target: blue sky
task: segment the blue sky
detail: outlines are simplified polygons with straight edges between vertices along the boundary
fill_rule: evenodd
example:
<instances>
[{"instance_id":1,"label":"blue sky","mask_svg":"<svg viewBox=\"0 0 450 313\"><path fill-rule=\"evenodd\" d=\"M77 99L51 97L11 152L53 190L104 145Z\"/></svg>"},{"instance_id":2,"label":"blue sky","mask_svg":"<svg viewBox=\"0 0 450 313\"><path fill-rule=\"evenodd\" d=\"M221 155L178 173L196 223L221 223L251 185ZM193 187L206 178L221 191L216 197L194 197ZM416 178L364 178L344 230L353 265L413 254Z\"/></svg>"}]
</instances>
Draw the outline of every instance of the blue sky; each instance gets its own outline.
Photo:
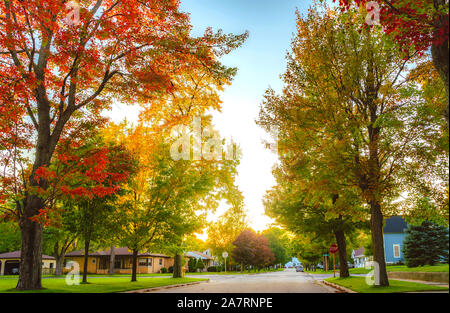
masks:
<instances>
[{"instance_id":1,"label":"blue sky","mask_svg":"<svg viewBox=\"0 0 450 313\"><path fill-rule=\"evenodd\" d=\"M255 124L264 93L269 86L276 90L281 90L282 86L280 75L285 71L286 63L285 57L296 29L296 17L295 12L298 7L300 12L306 13L311 0L182 0L182 10L190 13L191 21L194 26L193 35L201 35L208 26L216 30L223 29L225 33L242 33L247 30L251 33L249 38L243 46L221 60L224 64L238 68L238 74L235 79L232 86L228 87L222 96L223 102L223 112L214 115L214 122L221 135L227 138L231 137L240 144L243 154L239 171L238 184L244 195L251 227L258 231L265 229L272 221L264 215L264 209L262 201L265 192L275 184L272 174L272 169L277 160L276 156L265 148L262 142L264 138L269 138L265 132ZM222 205L216 214L209 217L212 221L228 208Z\"/></svg>"},{"instance_id":2,"label":"blue sky","mask_svg":"<svg viewBox=\"0 0 450 313\"><path fill-rule=\"evenodd\" d=\"M305 13L310 3L309 0L209 0L181 0L181 6L183 11L191 13L191 21L194 26L194 35L201 35L205 28L210 26L214 29L222 29L228 33L241 33L247 30L250 32L250 37L244 46L222 59L226 65L239 67L239 73L232 87L228 89L227 94L253 99L262 95L269 85L276 89L281 86L279 76L285 69L285 54L290 45L292 35L295 31L295 12L296 8Z\"/></svg>"},{"instance_id":3,"label":"blue sky","mask_svg":"<svg viewBox=\"0 0 450 313\"><path fill-rule=\"evenodd\" d=\"M248 30L251 35L243 46L221 59L225 65L238 68L238 73L232 85L228 87L222 95L223 105L222 112L213 114L213 121L223 138L232 139L240 145L243 154L239 168L237 183L244 196L251 227L257 231L264 230L273 221L265 216L262 200L265 194L275 183L271 170L277 161L277 156L264 147L263 140L271 138L255 123L264 94L269 86L280 92L282 85L280 75L285 72L286 64L285 57L296 29L296 8L302 13L306 12L313 0L181 0L181 10L190 14L194 36L201 36L207 27L211 27L215 30L221 29L226 33L240 34ZM137 120L138 108L117 103L111 114L114 120L122 120L126 111L126 119L131 122ZM225 212L228 207L223 203L215 213L207 218L212 221Z\"/></svg>"}]
</instances>

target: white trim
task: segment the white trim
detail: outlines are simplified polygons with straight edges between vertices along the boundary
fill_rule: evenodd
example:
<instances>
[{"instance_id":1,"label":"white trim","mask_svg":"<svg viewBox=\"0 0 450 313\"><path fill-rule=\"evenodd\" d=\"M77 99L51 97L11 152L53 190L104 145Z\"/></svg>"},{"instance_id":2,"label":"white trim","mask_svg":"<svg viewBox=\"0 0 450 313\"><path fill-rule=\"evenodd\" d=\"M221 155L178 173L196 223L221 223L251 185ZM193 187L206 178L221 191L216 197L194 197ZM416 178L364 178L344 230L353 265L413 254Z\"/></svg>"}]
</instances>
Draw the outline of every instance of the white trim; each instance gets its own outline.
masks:
<instances>
[{"instance_id":1,"label":"white trim","mask_svg":"<svg viewBox=\"0 0 450 313\"><path fill-rule=\"evenodd\" d=\"M393 257L397 259L401 258L401 245L399 244L393 244ZM395 247L398 247L398 256L396 256L396 251Z\"/></svg>"}]
</instances>

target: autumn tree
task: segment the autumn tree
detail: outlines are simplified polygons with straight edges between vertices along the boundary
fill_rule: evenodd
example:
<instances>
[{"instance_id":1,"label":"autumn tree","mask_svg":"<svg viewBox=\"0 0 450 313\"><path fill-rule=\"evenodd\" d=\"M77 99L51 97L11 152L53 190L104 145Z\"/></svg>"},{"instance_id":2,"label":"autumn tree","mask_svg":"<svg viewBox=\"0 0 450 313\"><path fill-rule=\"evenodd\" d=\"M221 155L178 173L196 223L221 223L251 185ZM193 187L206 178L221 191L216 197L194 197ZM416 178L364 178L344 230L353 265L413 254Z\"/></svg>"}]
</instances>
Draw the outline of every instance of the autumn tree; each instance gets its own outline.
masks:
<instances>
[{"instance_id":1,"label":"autumn tree","mask_svg":"<svg viewBox=\"0 0 450 313\"><path fill-rule=\"evenodd\" d=\"M275 260L275 256L269 246L269 243L267 239L264 234L258 234L253 244L255 249L253 250L254 254L251 264L255 266L259 270L274 264Z\"/></svg>"},{"instance_id":2,"label":"autumn tree","mask_svg":"<svg viewBox=\"0 0 450 313\"><path fill-rule=\"evenodd\" d=\"M285 77L286 87L281 98L277 98L272 91L268 93L268 111L272 105L280 108L282 118L295 121L293 125L298 127L291 138L297 138L296 143L306 141L306 149L301 149L295 158L287 151L281 151L282 155L292 159L294 166L315 158L325 161L323 165L328 178L322 182L332 181L331 185L323 185L329 202L349 199L348 194L357 194L360 202L366 202L362 209L369 208L374 260L380 264L380 285L388 285L385 263L382 232L383 224L383 213L396 211L395 201L403 191L400 187L415 168L416 154L430 151L421 148L420 143L437 129L428 126L421 109L424 101L413 80L408 75L408 66L419 57L415 54L405 58L395 46L394 42L379 29L361 29L358 22L364 17L352 10L340 14L326 7L321 10L313 7L306 17L298 16L298 35L294 40ZM427 158L421 159L431 166L433 158L444 158L429 152ZM324 197L323 192L318 192L317 196ZM357 208L350 205L341 208ZM319 184L321 178L326 176L319 175Z\"/></svg>"},{"instance_id":3,"label":"autumn tree","mask_svg":"<svg viewBox=\"0 0 450 313\"><path fill-rule=\"evenodd\" d=\"M228 199L233 202L234 194L238 193L234 180L239 159L225 160L201 160L194 162L190 160L175 160L171 153L171 147L179 137L170 138L168 131L155 133L151 127L146 127L141 124L135 128L128 128L118 125L108 130L113 135L119 127L121 135L114 139L123 142L138 160L138 167L137 174L124 188L125 194L119 197L117 204L119 208L118 221L121 226L117 236L122 244L128 246L133 252L133 262L132 281L136 281L137 254L141 251L152 248L170 250L178 261L174 266L174 275L181 272L180 259L184 247L183 242L185 237L201 230L205 222L205 212L215 209L221 199Z\"/></svg>"},{"instance_id":4,"label":"autumn tree","mask_svg":"<svg viewBox=\"0 0 450 313\"><path fill-rule=\"evenodd\" d=\"M406 53L412 50L422 53L431 52L433 64L440 76L444 84L447 101L447 107L443 110L448 128L449 116L449 5L448 0L426 0L422 1L406 0L382 0L376 1L377 7L370 4L368 0L339 0L339 5L344 9L350 9L353 5L364 6L368 9L368 19L372 25L377 16L386 34L390 35L398 42L400 49Z\"/></svg>"},{"instance_id":5,"label":"autumn tree","mask_svg":"<svg viewBox=\"0 0 450 313\"><path fill-rule=\"evenodd\" d=\"M228 77L233 72L219 63L218 58L240 44L247 35L237 36L214 33L209 28L202 37L194 38L190 36L191 27L188 15L179 11L179 0L119 1L81 1L78 7L70 9L63 0L33 0L29 1L5 1L0 4L0 14L2 18L0 25L0 84L1 120L12 120L1 128L2 146L5 139L34 154L31 168L22 187L48 189L49 183L46 178L36 180L36 171L51 164L60 139L66 135L77 120L94 116L109 107L112 99L127 102L145 103L157 94L172 90L171 77L179 71L190 69L208 68L218 77ZM42 227L32 219L45 207L39 195L25 191L21 200L17 202L18 210L23 212L19 218L22 235L22 256L18 289L41 289L41 257ZM33 134L32 140L25 144L19 143L26 131ZM14 178L6 180L7 184L14 184ZM79 13L79 19L69 19Z\"/></svg>"},{"instance_id":6,"label":"autumn tree","mask_svg":"<svg viewBox=\"0 0 450 313\"><path fill-rule=\"evenodd\" d=\"M227 260L227 262L231 262L236 261L231 253L234 247L233 243L241 232L248 227L248 223L246 213L241 206L229 208L227 211L216 220L208 225L207 231L208 237L207 241L208 245L212 250L212 253L220 259L222 259L223 252L227 252L230 256Z\"/></svg>"},{"instance_id":7,"label":"autumn tree","mask_svg":"<svg viewBox=\"0 0 450 313\"><path fill-rule=\"evenodd\" d=\"M237 236L233 242L234 248L231 252L231 255L236 262L241 264L241 270L247 265L251 265L253 264L255 252L254 251L254 244L256 240L257 236L253 230L249 229L245 229Z\"/></svg>"}]
</instances>

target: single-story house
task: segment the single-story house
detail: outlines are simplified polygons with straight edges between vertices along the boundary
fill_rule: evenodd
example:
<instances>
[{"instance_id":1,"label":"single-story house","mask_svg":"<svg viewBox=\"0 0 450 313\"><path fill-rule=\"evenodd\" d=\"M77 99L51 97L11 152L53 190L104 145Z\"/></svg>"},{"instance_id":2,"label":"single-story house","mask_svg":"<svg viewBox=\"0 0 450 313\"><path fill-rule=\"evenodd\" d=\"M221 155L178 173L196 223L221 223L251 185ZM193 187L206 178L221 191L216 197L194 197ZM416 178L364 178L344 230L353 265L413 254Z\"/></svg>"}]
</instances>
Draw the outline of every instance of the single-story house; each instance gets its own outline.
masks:
<instances>
[{"instance_id":1,"label":"single-story house","mask_svg":"<svg viewBox=\"0 0 450 313\"><path fill-rule=\"evenodd\" d=\"M0 275L14 275L19 273L19 270L21 258L21 251L15 251L13 252L9 252L0 254ZM42 274L51 274L55 271L56 265L56 261L54 257L42 254Z\"/></svg>"},{"instance_id":2,"label":"single-story house","mask_svg":"<svg viewBox=\"0 0 450 313\"><path fill-rule=\"evenodd\" d=\"M159 273L162 268L168 268L173 265L174 259L166 255L147 252L143 252L138 254L137 274L155 273ZM109 274L111 253L111 249L89 253L88 260L88 267L87 272L90 274ZM114 274L131 274L132 270L132 251L125 247L118 247L114 249L115 253L114 263ZM84 264L84 250L78 250L66 254L65 259L65 266L71 261L79 263L80 272L83 272ZM69 271L69 269L65 269L65 271Z\"/></svg>"},{"instance_id":3,"label":"single-story house","mask_svg":"<svg viewBox=\"0 0 450 313\"><path fill-rule=\"evenodd\" d=\"M203 270L203 271L207 271L207 268L211 266L214 260L214 256L213 258L212 256L201 252L195 251L190 251L185 254L185 257L190 258L202 259L203 262L205 266Z\"/></svg>"},{"instance_id":4,"label":"single-story house","mask_svg":"<svg viewBox=\"0 0 450 313\"><path fill-rule=\"evenodd\" d=\"M408 225L402 216L393 216L386 219L385 224L383 230L384 243L385 255L385 259L387 264L392 264L400 262L404 262L404 258L402 252L404 239L408 235L404 232L408 229Z\"/></svg>"}]
</instances>

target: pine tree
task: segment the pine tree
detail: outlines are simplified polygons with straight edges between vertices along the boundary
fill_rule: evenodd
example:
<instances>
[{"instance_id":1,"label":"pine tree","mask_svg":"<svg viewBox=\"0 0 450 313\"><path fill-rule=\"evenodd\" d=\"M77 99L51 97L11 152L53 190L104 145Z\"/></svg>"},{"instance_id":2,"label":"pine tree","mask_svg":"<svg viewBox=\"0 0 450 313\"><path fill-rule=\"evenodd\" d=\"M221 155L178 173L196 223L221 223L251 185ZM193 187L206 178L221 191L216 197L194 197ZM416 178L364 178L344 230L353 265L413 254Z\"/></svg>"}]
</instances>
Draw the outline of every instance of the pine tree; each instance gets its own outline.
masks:
<instances>
[{"instance_id":1,"label":"pine tree","mask_svg":"<svg viewBox=\"0 0 450 313\"><path fill-rule=\"evenodd\" d=\"M449 244L448 229L444 227L425 221L419 226L409 225L407 232L407 237L405 238L403 250L406 264L409 267L414 267L426 265L433 265L436 263L444 261L448 263Z\"/></svg>"}]
</instances>

